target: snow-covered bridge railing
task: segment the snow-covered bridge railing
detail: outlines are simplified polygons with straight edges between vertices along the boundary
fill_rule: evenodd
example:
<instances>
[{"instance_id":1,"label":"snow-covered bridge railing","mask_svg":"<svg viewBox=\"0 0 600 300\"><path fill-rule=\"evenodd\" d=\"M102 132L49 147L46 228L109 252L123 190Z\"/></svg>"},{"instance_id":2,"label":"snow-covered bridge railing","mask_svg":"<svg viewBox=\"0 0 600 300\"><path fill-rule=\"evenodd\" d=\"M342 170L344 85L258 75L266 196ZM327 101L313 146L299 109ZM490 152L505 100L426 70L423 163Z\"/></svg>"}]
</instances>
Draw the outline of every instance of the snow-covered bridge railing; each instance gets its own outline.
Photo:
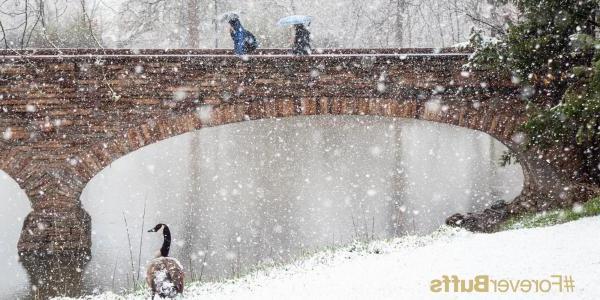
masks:
<instances>
[{"instance_id":1,"label":"snow-covered bridge railing","mask_svg":"<svg viewBox=\"0 0 600 300\"><path fill-rule=\"evenodd\" d=\"M90 252L90 218L81 206L79 196L86 185L97 173L117 159L146 145L204 127L267 118L331 114L373 115L419 119L451 124L485 132L516 150L515 133L526 117L524 102L508 76L479 71L468 72L463 69L469 54L452 49L325 49L312 56L289 56L284 49L266 49L256 55L236 58L227 50L173 50L41 49L43 50L0 51L0 130L3 134L0 144L0 168L16 180L29 197L34 211L26 218L18 249L23 254ZM519 152L526 179L524 193L530 195L543 190L550 196L564 191L562 182L548 163ZM538 205L522 199L512 202L510 211Z\"/></svg>"},{"instance_id":2,"label":"snow-covered bridge railing","mask_svg":"<svg viewBox=\"0 0 600 300\"><path fill-rule=\"evenodd\" d=\"M47 48L43 49L0 49L0 56L45 55L120 55L124 56L129 55L208 55L212 56L219 55L234 55L233 50L229 49L97 49L67 48L58 49ZM331 55L336 54L340 55L355 54L438 54L455 53L470 54L471 50L464 48L378 48L374 49L362 48L354 48L334 49L325 48L314 50L314 55ZM263 49L259 48L253 55L290 55L291 49L273 48L267 48Z\"/></svg>"}]
</instances>

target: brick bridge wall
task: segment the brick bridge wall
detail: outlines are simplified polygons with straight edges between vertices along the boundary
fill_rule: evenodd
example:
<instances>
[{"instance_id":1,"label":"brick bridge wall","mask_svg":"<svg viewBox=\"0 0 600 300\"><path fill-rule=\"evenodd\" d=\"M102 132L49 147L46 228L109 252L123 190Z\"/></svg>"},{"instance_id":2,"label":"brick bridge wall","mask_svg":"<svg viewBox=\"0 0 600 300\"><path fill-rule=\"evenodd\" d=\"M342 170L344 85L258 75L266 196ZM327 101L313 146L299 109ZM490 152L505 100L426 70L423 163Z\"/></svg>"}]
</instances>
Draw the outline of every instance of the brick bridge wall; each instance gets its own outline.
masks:
<instances>
[{"instance_id":1,"label":"brick bridge wall","mask_svg":"<svg viewBox=\"0 0 600 300\"><path fill-rule=\"evenodd\" d=\"M15 179L30 199L33 209L26 219L18 248L23 254L90 252L90 216L82 209L79 197L86 184L101 170L117 159L146 145L200 128L250 120L308 115L372 115L426 120L460 126L488 133L512 149L518 149L513 137L525 118L525 107L519 92L507 76L482 72L465 72L460 68L467 60L469 53L454 53L451 48L438 51L427 49L331 50L308 57L293 57L277 49L242 58L233 56L227 50L100 50L64 49L59 52L51 50L0 51L0 134L0 168ZM555 172L533 156L521 158L525 176L525 192L547 187L557 188Z\"/></svg>"}]
</instances>

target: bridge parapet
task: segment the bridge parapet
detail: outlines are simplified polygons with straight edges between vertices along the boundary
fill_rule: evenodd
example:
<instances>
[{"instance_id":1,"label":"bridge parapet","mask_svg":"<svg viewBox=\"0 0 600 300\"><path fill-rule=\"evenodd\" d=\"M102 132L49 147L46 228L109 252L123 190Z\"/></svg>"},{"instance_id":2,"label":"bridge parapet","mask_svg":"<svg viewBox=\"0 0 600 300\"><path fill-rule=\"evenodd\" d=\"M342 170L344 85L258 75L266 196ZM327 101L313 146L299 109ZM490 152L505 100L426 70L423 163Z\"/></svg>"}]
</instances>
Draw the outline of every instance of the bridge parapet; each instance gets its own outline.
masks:
<instances>
[{"instance_id":1,"label":"bridge parapet","mask_svg":"<svg viewBox=\"0 0 600 300\"><path fill-rule=\"evenodd\" d=\"M235 56L232 49L162 49L125 49L119 48L115 49L79 48L64 48L58 49L46 48L36 49L0 49L0 56L13 56L50 55L54 56L67 55L86 55L90 56L105 55L115 55L124 56L131 55L135 56L144 55L205 55L209 56L224 55L228 55ZM330 55L395 54L442 54L453 53L472 54L472 49L462 47L460 48L355 48L333 49L329 48L315 49L313 55ZM252 54L256 56L263 55L291 55L291 49L279 48L259 48Z\"/></svg>"}]
</instances>

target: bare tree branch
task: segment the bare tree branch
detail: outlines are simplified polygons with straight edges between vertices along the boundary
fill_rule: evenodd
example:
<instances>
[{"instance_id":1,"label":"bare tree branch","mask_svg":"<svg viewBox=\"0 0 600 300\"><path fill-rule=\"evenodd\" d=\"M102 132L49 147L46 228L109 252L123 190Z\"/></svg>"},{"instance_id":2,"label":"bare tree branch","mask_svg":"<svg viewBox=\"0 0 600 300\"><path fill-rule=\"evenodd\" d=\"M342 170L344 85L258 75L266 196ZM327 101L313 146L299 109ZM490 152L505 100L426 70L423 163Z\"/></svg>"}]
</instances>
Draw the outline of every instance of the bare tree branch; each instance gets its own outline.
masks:
<instances>
[{"instance_id":1,"label":"bare tree branch","mask_svg":"<svg viewBox=\"0 0 600 300\"><path fill-rule=\"evenodd\" d=\"M2 23L0 19L0 28L2 32L3 35L2 40L4 40L5 48L6 49L8 49L9 48L8 43L6 36L6 35L3 24Z\"/></svg>"},{"instance_id":2,"label":"bare tree branch","mask_svg":"<svg viewBox=\"0 0 600 300\"><path fill-rule=\"evenodd\" d=\"M28 22L28 0L25 0L25 19L24 23L25 27L24 27L21 39L21 43L20 44L22 50L24 47L24 41L27 30Z\"/></svg>"},{"instance_id":3,"label":"bare tree branch","mask_svg":"<svg viewBox=\"0 0 600 300\"><path fill-rule=\"evenodd\" d=\"M5 28L5 29L7 32L16 30L21 28L25 23L26 22L23 22L18 25L14 27L10 28Z\"/></svg>"},{"instance_id":4,"label":"bare tree branch","mask_svg":"<svg viewBox=\"0 0 600 300\"><path fill-rule=\"evenodd\" d=\"M42 35L45 40L54 48L57 49L59 49L56 45L55 43L51 41L51 40L48 36L47 31L46 33L46 28L42 28ZM59 51L59 53L63 53L60 50Z\"/></svg>"},{"instance_id":5,"label":"bare tree branch","mask_svg":"<svg viewBox=\"0 0 600 300\"><path fill-rule=\"evenodd\" d=\"M38 17L37 17L36 21L31 29L28 37L27 42L25 45L27 47L29 46L30 40L39 21L42 16L38 13Z\"/></svg>"},{"instance_id":6,"label":"bare tree branch","mask_svg":"<svg viewBox=\"0 0 600 300\"><path fill-rule=\"evenodd\" d=\"M85 0L80 0L81 5L84 19L85 22L87 20L88 29L91 36L99 48L105 49L104 48L98 40L95 35L93 31L93 28L91 20L88 14L87 13L85 6Z\"/></svg>"},{"instance_id":7,"label":"bare tree branch","mask_svg":"<svg viewBox=\"0 0 600 300\"><path fill-rule=\"evenodd\" d=\"M473 21L486 25L492 29L497 31L498 33L505 34L505 30L502 28L496 25L490 23L486 21L471 15L470 13L466 13L464 14L468 17Z\"/></svg>"}]
</instances>

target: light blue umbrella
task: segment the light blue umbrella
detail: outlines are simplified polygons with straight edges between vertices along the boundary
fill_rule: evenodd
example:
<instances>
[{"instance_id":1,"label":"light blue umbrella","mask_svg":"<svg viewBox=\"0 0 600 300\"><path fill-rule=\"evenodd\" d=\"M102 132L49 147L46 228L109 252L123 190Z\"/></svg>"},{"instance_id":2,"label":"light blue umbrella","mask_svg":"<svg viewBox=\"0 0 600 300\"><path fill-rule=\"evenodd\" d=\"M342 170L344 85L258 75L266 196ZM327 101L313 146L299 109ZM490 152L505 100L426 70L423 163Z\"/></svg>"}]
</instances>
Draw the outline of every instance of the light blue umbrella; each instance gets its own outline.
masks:
<instances>
[{"instance_id":1,"label":"light blue umbrella","mask_svg":"<svg viewBox=\"0 0 600 300\"><path fill-rule=\"evenodd\" d=\"M291 15L293 16L288 16L280 19L277 23L277 25L282 27L287 26L301 24L308 26L311 22L312 21L312 17L310 16L298 15Z\"/></svg>"}]
</instances>

